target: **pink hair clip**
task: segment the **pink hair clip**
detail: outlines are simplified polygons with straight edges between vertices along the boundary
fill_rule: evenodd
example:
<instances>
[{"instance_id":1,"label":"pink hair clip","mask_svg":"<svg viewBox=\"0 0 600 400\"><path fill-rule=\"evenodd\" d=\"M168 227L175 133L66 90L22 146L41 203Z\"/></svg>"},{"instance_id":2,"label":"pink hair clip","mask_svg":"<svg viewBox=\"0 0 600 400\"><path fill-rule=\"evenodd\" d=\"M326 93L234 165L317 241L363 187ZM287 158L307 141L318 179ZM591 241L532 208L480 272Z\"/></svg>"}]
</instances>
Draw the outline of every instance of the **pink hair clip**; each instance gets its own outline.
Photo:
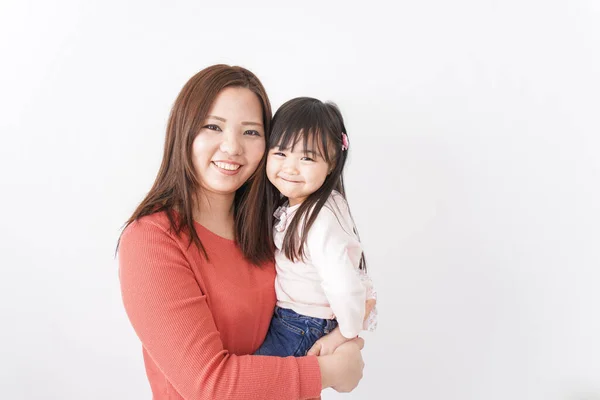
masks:
<instances>
[{"instance_id":1,"label":"pink hair clip","mask_svg":"<svg viewBox=\"0 0 600 400\"><path fill-rule=\"evenodd\" d=\"M344 151L348 150L349 144L347 134L342 132L342 151Z\"/></svg>"}]
</instances>

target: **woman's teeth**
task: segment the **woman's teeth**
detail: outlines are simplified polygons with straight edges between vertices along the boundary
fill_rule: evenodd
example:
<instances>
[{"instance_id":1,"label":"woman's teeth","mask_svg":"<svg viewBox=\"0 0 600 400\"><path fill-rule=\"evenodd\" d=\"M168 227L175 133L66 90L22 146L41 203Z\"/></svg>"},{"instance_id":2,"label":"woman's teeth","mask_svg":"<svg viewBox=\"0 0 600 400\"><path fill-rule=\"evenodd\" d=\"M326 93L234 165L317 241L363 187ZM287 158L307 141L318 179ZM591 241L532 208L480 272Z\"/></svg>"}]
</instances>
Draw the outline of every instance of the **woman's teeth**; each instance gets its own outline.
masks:
<instances>
[{"instance_id":1,"label":"woman's teeth","mask_svg":"<svg viewBox=\"0 0 600 400\"><path fill-rule=\"evenodd\" d=\"M233 171L239 169L240 167L240 165L236 164L225 163L221 162L215 162L213 161L214 164L220 168L227 170Z\"/></svg>"}]
</instances>

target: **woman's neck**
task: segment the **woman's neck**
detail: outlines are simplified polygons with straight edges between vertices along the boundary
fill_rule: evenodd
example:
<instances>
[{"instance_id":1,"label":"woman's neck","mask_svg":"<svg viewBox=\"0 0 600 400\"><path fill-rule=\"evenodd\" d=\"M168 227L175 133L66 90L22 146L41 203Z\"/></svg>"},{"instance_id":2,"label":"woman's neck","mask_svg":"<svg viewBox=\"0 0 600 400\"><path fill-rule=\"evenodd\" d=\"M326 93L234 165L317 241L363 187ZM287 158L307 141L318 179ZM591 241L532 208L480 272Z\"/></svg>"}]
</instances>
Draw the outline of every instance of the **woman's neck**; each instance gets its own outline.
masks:
<instances>
[{"instance_id":1,"label":"woman's neck","mask_svg":"<svg viewBox=\"0 0 600 400\"><path fill-rule=\"evenodd\" d=\"M234 240L235 236L234 215L234 203L235 193L225 195L202 192L197 195L198 204L195 208L194 213L194 219L206 228L216 234L225 238Z\"/></svg>"}]
</instances>

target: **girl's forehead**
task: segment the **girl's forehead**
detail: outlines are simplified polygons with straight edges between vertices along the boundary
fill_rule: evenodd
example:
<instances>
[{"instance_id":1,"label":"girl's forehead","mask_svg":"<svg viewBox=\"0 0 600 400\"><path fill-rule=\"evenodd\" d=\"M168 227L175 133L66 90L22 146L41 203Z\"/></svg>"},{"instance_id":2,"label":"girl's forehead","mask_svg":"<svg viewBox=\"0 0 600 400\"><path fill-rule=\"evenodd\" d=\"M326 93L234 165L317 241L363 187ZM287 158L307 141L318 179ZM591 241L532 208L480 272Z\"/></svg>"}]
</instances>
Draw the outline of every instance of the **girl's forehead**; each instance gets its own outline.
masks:
<instances>
[{"instance_id":1,"label":"girl's forehead","mask_svg":"<svg viewBox=\"0 0 600 400\"><path fill-rule=\"evenodd\" d=\"M279 146L288 147L312 147L318 144L322 140L321 135L311 131L298 130L300 131L287 131L282 134L278 142Z\"/></svg>"},{"instance_id":2,"label":"girl's forehead","mask_svg":"<svg viewBox=\"0 0 600 400\"><path fill-rule=\"evenodd\" d=\"M285 144L282 138L276 146L280 149L292 151L292 152L296 152L315 151L319 147L317 143L313 140L304 138L297 138L299 137L287 140Z\"/></svg>"}]
</instances>

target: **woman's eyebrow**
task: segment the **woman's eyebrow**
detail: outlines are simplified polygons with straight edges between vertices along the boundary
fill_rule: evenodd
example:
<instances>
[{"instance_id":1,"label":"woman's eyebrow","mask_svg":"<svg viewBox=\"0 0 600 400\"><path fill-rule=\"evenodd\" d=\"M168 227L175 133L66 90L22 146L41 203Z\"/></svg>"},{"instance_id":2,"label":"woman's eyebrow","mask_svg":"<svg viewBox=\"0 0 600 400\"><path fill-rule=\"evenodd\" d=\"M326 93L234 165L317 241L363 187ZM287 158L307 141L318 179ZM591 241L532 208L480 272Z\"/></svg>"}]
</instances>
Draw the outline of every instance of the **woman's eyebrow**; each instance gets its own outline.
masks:
<instances>
[{"instance_id":1,"label":"woman's eyebrow","mask_svg":"<svg viewBox=\"0 0 600 400\"><path fill-rule=\"evenodd\" d=\"M262 123L249 121L242 121L241 124L242 125L246 126L247 125L259 126L261 127L263 126ZM228 121L224 118L212 115L208 115L207 118L210 118L218 120L223 122L227 122Z\"/></svg>"},{"instance_id":2,"label":"woman's eyebrow","mask_svg":"<svg viewBox=\"0 0 600 400\"><path fill-rule=\"evenodd\" d=\"M261 123L248 121L244 121L240 123L243 125L249 125L258 126L262 127L263 125Z\"/></svg>"}]
</instances>

